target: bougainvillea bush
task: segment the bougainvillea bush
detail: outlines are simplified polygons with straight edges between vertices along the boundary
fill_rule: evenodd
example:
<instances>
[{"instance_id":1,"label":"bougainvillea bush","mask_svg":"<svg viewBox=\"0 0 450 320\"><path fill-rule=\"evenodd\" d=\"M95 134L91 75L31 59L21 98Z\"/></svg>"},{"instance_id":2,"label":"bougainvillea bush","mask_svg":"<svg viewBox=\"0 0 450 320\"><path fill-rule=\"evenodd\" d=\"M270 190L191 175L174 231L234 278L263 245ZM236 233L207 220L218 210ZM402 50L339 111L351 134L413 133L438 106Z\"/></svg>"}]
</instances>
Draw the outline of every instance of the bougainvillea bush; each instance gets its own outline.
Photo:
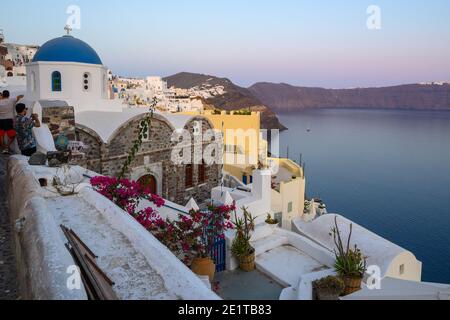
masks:
<instances>
[{"instance_id":1,"label":"bougainvillea bush","mask_svg":"<svg viewBox=\"0 0 450 320\"><path fill-rule=\"evenodd\" d=\"M144 199L153 203L159 208L165 205L165 200L156 195L151 194L149 189L147 189L136 182L126 179L120 179L112 177L96 177L91 179L91 184L95 190L116 204L125 211L136 219L141 225L149 231L161 242L165 245L178 257L186 264L190 265L195 258L204 258L209 257L215 242L219 238L223 238L226 231L234 227L230 220L232 212L236 209L234 205L230 206L209 206L208 210L204 211L198 210L193 210L186 214L180 214L177 220L163 219L154 209L150 207L138 211L140 201Z\"/></svg>"},{"instance_id":2,"label":"bougainvillea bush","mask_svg":"<svg viewBox=\"0 0 450 320\"><path fill-rule=\"evenodd\" d=\"M142 198L153 203L158 207L162 207L165 203L164 199L156 195L151 194L149 189L143 187L137 182L126 179L120 179L113 177L95 177L91 179L91 184L95 190L113 202L121 208L137 219L141 220L145 217L150 216L157 213L151 208L140 211L136 211Z\"/></svg>"}]
</instances>

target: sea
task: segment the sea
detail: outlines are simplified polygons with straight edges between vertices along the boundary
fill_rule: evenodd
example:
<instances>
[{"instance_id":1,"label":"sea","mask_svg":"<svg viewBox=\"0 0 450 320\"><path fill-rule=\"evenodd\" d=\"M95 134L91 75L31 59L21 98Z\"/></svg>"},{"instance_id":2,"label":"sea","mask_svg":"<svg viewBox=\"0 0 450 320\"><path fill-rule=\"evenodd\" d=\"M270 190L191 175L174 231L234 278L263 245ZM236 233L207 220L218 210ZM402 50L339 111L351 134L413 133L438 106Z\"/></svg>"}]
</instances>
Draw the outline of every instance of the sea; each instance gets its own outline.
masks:
<instances>
[{"instance_id":1,"label":"sea","mask_svg":"<svg viewBox=\"0 0 450 320\"><path fill-rule=\"evenodd\" d=\"M279 116L280 121L290 129L280 134L280 154L297 162L304 161L307 180L307 196L319 198L325 202L329 212L340 214L410 251L423 263L423 281L443 283L450 283L450 112L436 112L346 109L320 109Z\"/></svg>"}]
</instances>

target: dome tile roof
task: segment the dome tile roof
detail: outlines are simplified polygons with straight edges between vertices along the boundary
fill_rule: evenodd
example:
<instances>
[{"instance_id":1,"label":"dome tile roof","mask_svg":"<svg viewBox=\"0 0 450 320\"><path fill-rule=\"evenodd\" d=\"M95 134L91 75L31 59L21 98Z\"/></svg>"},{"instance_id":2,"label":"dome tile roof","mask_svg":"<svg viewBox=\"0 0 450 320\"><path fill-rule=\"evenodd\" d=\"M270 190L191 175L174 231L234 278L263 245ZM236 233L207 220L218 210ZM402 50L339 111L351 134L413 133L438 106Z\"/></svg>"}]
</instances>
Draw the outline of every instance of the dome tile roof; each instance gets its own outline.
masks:
<instances>
[{"instance_id":1,"label":"dome tile roof","mask_svg":"<svg viewBox=\"0 0 450 320\"><path fill-rule=\"evenodd\" d=\"M66 35L46 42L37 52L34 57L33 62L38 62L42 61L47 62L72 62L92 64L102 65L102 61L94 49L86 43L69 35Z\"/></svg>"}]
</instances>

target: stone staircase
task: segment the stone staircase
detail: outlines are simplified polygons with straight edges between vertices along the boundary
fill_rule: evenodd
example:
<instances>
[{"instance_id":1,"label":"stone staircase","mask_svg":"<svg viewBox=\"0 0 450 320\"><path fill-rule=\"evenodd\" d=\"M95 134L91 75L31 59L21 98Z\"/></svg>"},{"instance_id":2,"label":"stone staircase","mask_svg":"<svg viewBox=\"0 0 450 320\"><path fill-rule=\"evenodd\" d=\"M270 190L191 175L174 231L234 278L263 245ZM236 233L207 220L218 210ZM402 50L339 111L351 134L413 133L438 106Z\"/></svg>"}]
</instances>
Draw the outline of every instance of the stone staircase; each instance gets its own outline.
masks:
<instances>
[{"instance_id":1,"label":"stone staircase","mask_svg":"<svg viewBox=\"0 0 450 320\"><path fill-rule=\"evenodd\" d=\"M266 224L260 224L255 227L255 231L252 238L251 243L256 252L257 257L262 254L266 252L281 246L289 244L289 241L287 237L278 235L275 231L273 227L269 226Z\"/></svg>"},{"instance_id":2,"label":"stone staircase","mask_svg":"<svg viewBox=\"0 0 450 320\"><path fill-rule=\"evenodd\" d=\"M267 237L258 240L254 242L252 242L252 246L254 247L256 252L256 256L258 256L266 252L281 246L289 244L288 238L274 234Z\"/></svg>"}]
</instances>

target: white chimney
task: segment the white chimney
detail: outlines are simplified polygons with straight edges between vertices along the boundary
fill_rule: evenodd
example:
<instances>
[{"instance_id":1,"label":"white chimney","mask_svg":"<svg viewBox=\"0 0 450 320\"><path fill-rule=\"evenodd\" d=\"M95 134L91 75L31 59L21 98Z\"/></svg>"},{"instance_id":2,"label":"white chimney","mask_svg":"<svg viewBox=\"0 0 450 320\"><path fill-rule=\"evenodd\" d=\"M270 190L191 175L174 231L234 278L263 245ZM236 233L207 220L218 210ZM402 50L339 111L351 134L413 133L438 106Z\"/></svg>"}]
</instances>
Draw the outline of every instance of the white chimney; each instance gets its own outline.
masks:
<instances>
[{"instance_id":1,"label":"white chimney","mask_svg":"<svg viewBox=\"0 0 450 320\"><path fill-rule=\"evenodd\" d=\"M271 199L271 179L272 175L270 170L266 169L262 170L256 170L253 172L252 195L255 197L265 199Z\"/></svg>"}]
</instances>

